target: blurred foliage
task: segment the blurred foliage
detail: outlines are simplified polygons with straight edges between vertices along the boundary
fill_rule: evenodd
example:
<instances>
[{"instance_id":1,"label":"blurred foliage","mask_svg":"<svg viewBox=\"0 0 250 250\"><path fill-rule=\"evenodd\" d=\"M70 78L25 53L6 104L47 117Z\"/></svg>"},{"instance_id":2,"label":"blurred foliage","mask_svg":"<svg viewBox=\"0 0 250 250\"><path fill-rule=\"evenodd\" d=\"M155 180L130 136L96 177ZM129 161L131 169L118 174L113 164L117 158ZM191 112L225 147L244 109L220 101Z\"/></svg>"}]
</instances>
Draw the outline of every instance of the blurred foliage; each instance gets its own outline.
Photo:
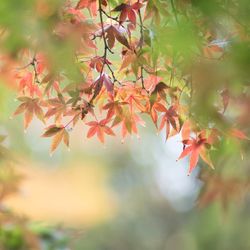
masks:
<instances>
[{"instance_id":1,"label":"blurred foliage","mask_svg":"<svg viewBox=\"0 0 250 250\"><path fill-rule=\"evenodd\" d=\"M172 249L181 250L185 249L189 250L198 250L202 249L209 250L213 249L220 250L232 250L236 249L247 250L250 246L250 241L248 235L250 228L250 224L248 219L250 202L249 195L243 200L231 203L226 212L222 208L220 199L202 209L197 208L193 208L185 212L177 212L157 188L154 176L154 168L144 168L127 159L122 159L120 155L119 160L120 169L114 165L112 182L115 188L121 207L120 211L114 219L105 223L88 230L81 238L74 240L73 250L93 250L106 249L111 250L115 249L148 250L163 250ZM227 190L230 198L231 190ZM239 192L235 195L240 195Z\"/></svg>"},{"instance_id":2,"label":"blurred foliage","mask_svg":"<svg viewBox=\"0 0 250 250\"><path fill-rule=\"evenodd\" d=\"M30 222L27 218L22 217L11 212L5 205L5 200L10 196L18 192L21 183L23 178L20 174L18 174L15 168L16 162L14 162L13 156L5 146L0 145L0 249L3 250L33 250L31 249L38 250L38 249L45 250L66 250L66 246L68 242L67 238L62 230L55 228L50 228L45 225L39 225L39 224ZM2 144L6 136L0 136L0 143Z\"/></svg>"}]
</instances>

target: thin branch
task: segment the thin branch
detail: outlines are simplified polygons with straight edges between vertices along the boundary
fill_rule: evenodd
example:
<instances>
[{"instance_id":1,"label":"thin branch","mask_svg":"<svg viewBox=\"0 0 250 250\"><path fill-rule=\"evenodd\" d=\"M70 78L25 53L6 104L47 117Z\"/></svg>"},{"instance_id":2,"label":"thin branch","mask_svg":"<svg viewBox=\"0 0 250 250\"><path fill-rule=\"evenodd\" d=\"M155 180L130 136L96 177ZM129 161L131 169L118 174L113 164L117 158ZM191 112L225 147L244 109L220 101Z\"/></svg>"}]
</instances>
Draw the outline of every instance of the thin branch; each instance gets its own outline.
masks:
<instances>
[{"instance_id":1,"label":"thin branch","mask_svg":"<svg viewBox=\"0 0 250 250\"><path fill-rule=\"evenodd\" d=\"M142 16L141 13L140 9L138 10L140 25L140 50L142 50L143 45L144 41L143 26ZM143 75L144 68L143 66L139 67L141 68L141 76L140 76L142 87L148 94L150 92L145 88L144 81L144 73Z\"/></svg>"},{"instance_id":2,"label":"thin branch","mask_svg":"<svg viewBox=\"0 0 250 250\"><path fill-rule=\"evenodd\" d=\"M31 65L33 61L32 59L32 61L25 65L21 67L16 68L16 70L22 70L28 68L30 65L31 67Z\"/></svg>"},{"instance_id":3,"label":"thin branch","mask_svg":"<svg viewBox=\"0 0 250 250\"><path fill-rule=\"evenodd\" d=\"M118 84L122 86L122 83L118 80L117 79L115 76L114 72L109 64L106 64L112 75L113 79L113 81L118 83L120 83Z\"/></svg>"},{"instance_id":4,"label":"thin branch","mask_svg":"<svg viewBox=\"0 0 250 250\"><path fill-rule=\"evenodd\" d=\"M82 112L82 111L78 113L74 116L73 117L64 127L65 128L66 128L79 116Z\"/></svg>"},{"instance_id":5,"label":"thin branch","mask_svg":"<svg viewBox=\"0 0 250 250\"><path fill-rule=\"evenodd\" d=\"M98 9L101 26L102 34L101 36L103 41L104 50L102 58L103 58L103 62L101 70L99 75L99 79L101 79L104 69L105 65L109 65L106 62L107 57L107 53L108 51L112 53L113 53L109 47L108 46L105 36L104 24L103 17L103 12L101 4L101 0L98 0ZM96 91L95 90L90 102L90 104L92 104L94 100L99 93L101 89L98 85L98 87ZM96 83L99 84L99 82Z\"/></svg>"},{"instance_id":6,"label":"thin branch","mask_svg":"<svg viewBox=\"0 0 250 250\"><path fill-rule=\"evenodd\" d=\"M112 17L111 15L107 14L107 12L102 9L101 8L102 13L108 18L117 22L120 24L119 19L118 21L118 16L116 17Z\"/></svg>"},{"instance_id":7,"label":"thin branch","mask_svg":"<svg viewBox=\"0 0 250 250\"><path fill-rule=\"evenodd\" d=\"M15 69L18 70L22 70L28 68L30 66L34 67L33 68L34 74L34 78L36 83L40 84L42 82L38 79L37 64L36 66L37 62L36 55L35 53L31 61L27 64L21 67Z\"/></svg>"}]
</instances>

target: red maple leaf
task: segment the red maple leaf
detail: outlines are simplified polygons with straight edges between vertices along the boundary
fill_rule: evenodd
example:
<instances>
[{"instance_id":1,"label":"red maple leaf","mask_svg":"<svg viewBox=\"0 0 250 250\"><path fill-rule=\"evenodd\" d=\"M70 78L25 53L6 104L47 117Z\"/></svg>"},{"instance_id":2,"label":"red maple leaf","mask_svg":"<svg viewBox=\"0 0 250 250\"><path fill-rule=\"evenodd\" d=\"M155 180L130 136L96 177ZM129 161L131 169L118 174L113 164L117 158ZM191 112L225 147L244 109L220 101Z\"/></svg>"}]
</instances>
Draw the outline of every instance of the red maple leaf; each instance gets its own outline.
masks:
<instances>
[{"instance_id":1,"label":"red maple leaf","mask_svg":"<svg viewBox=\"0 0 250 250\"><path fill-rule=\"evenodd\" d=\"M120 15L119 19L120 23L122 23L126 21L127 19L128 18L132 24L136 26L136 11L143 7L143 4L139 2L137 2L133 4L132 5L123 3L116 7L113 11L120 12L121 12Z\"/></svg>"},{"instance_id":2,"label":"red maple leaf","mask_svg":"<svg viewBox=\"0 0 250 250\"><path fill-rule=\"evenodd\" d=\"M106 73L102 73L95 81L92 85L94 89L94 94L95 96L99 94L101 90L103 85L104 85L106 89L109 93L113 94L114 86L114 85L111 79Z\"/></svg>"},{"instance_id":3,"label":"red maple leaf","mask_svg":"<svg viewBox=\"0 0 250 250\"><path fill-rule=\"evenodd\" d=\"M115 134L111 128L107 126L107 123L109 123L109 121L108 119L104 119L100 121L92 121L85 124L91 127L88 132L87 134L87 138L91 138L92 137L96 134L101 143L104 143L105 139L104 136L105 134L114 136Z\"/></svg>"},{"instance_id":4,"label":"red maple leaf","mask_svg":"<svg viewBox=\"0 0 250 250\"><path fill-rule=\"evenodd\" d=\"M32 120L35 114L36 116L36 117L44 123L45 123L43 111L41 107L40 106L40 102L39 98L21 97L19 97L18 100L22 102L17 108L15 112L14 111L14 115L18 115L19 114L24 113L24 128L27 129Z\"/></svg>"},{"instance_id":5,"label":"red maple leaf","mask_svg":"<svg viewBox=\"0 0 250 250\"><path fill-rule=\"evenodd\" d=\"M92 58L91 59L89 66L93 69L96 69L97 72L101 72L103 70L103 66L104 64L108 64L111 65L111 62L109 60L99 56L96 56Z\"/></svg>"},{"instance_id":6,"label":"red maple leaf","mask_svg":"<svg viewBox=\"0 0 250 250\"><path fill-rule=\"evenodd\" d=\"M188 174L190 174L197 164L199 159L199 155L211 168L215 168L214 167L209 157L207 150L211 145L211 142L214 140L210 138L215 136L211 134L211 136L207 137L206 135L206 131L202 131L198 133L197 133L195 138L191 137L190 135L188 139L186 139L186 138L189 129L184 128L183 134L185 139L182 141L184 146L183 151L179 157L178 160L182 159L188 155L190 155L190 162L189 167Z\"/></svg>"},{"instance_id":7,"label":"red maple leaf","mask_svg":"<svg viewBox=\"0 0 250 250\"><path fill-rule=\"evenodd\" d=\"M27 72L22 76L20 78L19 86L19 90L23 92L24 94L27 91L30 96L33 97L36 95L40 97L41 95L42 97L42 93L39 88L34 82L34 77L32 73L31 72Z\"/></svg>"},{"instance_id":8,"label":"red maple leaf","mask_svg":"<svg viewBox=\"0 0 250 250\"><path fill-rule=\"evenodd\" d=\"M162 117L161 122L159 128L160 132L166 125L166 141L170 135L171 129L171 128L174 130L172 135L176 134L179 130L179 117L177 113L177 106L170 106L170 108L168 109L163 105L160 103L155 103L153 106L153 110L159 111L164 113ZM154 119L156 119L155 116Z\"/></svg>"},{"instance_id":9,"label":"red maple leaf","mask_svg":"<svg viewBox=\"0 0 250 250\"><path fill-rule=\"evenodd\" d=\"M122 102L118 100L114 101L116 100L112 100L106 104L101 108L104 110L108 110L107 115L107 119L111 119L114 115L117 117L121 117L123 113L123 107L121 106L128 104L127 102Z\"/></svg>"},{"instance_id":10,"label":"red maple leaf","mask_svg":"<svg viewBox=\"0 0 250 250\"><path fill-rule=\"evenodd\" d=\"M107 24L103 27L105 28L101 28L97 31L94 34L95 37L100 37L105 36L107 40L107 44L111 50L114 46L115 40L116 40L129 49L130 49L130 46L126 37L127 31L125 28L118 24Z\"/></svg>"}]
</instances>

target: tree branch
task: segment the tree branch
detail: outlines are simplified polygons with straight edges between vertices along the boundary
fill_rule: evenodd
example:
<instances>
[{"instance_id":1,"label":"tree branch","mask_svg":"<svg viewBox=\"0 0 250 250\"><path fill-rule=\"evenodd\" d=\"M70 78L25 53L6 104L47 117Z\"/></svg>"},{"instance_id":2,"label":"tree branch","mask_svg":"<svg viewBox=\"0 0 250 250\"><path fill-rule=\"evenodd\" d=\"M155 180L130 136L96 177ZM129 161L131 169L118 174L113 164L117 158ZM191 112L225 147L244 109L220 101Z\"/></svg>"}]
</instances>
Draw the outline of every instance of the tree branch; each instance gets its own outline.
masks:
<instances>
[{"instance_id":1,"label":"tree branch","mask_svg":"<svg viewBox=\"0 0 250 250\"><path fill-rule=\"evenodd\" d=\"M138 12L140 24L140 50L142 50L143 45L144 41L143 26L143 24L141 12L139 8ZM144 70L143 66L139 67L141 68L141 76L140 76L142 87L148 94L150 92L145 88L144 81L144 76L143 72Z\"/></svg>"}]
</instances>

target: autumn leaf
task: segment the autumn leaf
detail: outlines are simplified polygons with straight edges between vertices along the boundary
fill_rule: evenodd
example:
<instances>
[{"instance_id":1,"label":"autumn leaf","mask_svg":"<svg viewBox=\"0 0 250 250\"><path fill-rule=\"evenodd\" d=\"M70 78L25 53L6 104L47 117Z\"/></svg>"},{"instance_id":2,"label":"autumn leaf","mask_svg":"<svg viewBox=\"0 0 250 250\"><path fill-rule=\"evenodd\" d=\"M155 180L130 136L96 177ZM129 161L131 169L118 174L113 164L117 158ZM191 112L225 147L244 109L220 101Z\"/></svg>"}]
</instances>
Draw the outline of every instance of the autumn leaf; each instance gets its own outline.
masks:
<instances>
[{"instance_id":1,"label":"autumn leaf","mask_svg":"<svg viewBox=\"0 0 250 250\"><path fill-rule=\"evenodd\" d=\"M30 72L25 72L20 78L19 85L19 89L22 93L23 94L28 93L32 98L36 95L40 97L42 96L42 93L38 86L36 85L34 81L35 81L34 75Z\"/></svg>"},{"instance_id":2,"label":"autumn leaf","mask_svg":"<svg viewBox=\"0 0 250 250\"><path fill-rule=\"evenodd\" d=\"M38 98L23 97L19 97L18 100L23 102L17 107L17 108L15 112L14 111L14 115L18 115L19 114L24 113L24 128L27 129L32 120L34 115L40 120L44 123L45 123L43 111L39 104L39 102L40 102Z\"/></svg>"},{"instance_id":3,"label":"autumn leaf","mask_svg":"<svg viewBox=\"0 0 250 250\"><path fill-rule=\"evenodd\" d=\"M57 98L51 98L47 101L49 105L48 109L45 115L45 118L49 118L53 116L54 116L54 118L55 122L60 123L63 116L65 116L67 113L67 105L63 97L59 96L61 95L59 93Z\"/></svg>"},{"instance_id":4,"label":"autumn leaf","mask_svg":"<svg viewBox=\"0 0 250 250\"><path fill-rule=\"evenodd\" d=\"M51 146L50 148L50 152L53 153L59 145L63 139L64 144L68 147L69 147L69 134L65 127L64 126L60 126L52 125L48 127L42 136L43 137L53 137L52 140Z\"/></svg>"},{"instance_id":5,"label":"autumn leaf","mask_svg":"<svg viewBox=\"0 0 250 250\"><path fill-rule=\"evenodd\" d=\"M42 136L43 137L49 137L53 136L63 129L63 127L60 127L53 125L47 128L47 129Z\"/></svg>"},{"instance_id":6,"label":"autumn leaf","mask_svg":"<svg viewBox=\"0 0 250 250\"><path fill-rule=\"evenodd\" d=\"M91 138L92 137L96 134L100 142L103 143L105 142L105 134L109 135L114 136L115 134L111 128L107 126L107 123L109 123L109 121L108 119L104 119L100 121L101 122L95 121L88 122L85 124L91 127L89 130L87 134L87 138Z\"/></svg>"},{"instance_id":7,"label":"autumn leaf","mask_svg":"<svg viewBox=\"0 0 250 250\"><path fill-rule=\"evenodd\" d=\"M119 19L120 23L121 23L125 22L127 18L129 19L132 24L136 25L136 11L143 7L143 4L139 2L137 2L133 4L132 5L123 3L119 5L115 8L112 10L115 12L122 12L120 13L120 17Z\"/></svg>"},{"instance_id":8,"label":"autumn leaf","mask_svg":"<svg viewBox=\"0 0 250 250\"><path fill-rule=\"evenodd\" d=\"M94 69L96 69L97 72L101 72L103 69L104 64L108 64L111 65L111 62L108 60L102 57L96 56L95 57L91 59L89 66Z\"/></svg>"},{"instance_id":9,"label":"autumn leaf","mask_svg":"<svg viewBox=\"0 0 250 250\"><path fill-rule=\"evenodd\" d=\"M189 137L188 140L186 137L183 141L184 147L184 148L181 154L178 159L179 160L189 155L190 155L189 166L188 175L191 173L196 166L198 162L200 156L210 167L214 169L214 167L209 157L207 150L208 140L206 136L205 138L205 131L202 131L196 135L196 138ZM185 137L187 132L183 132L183 133Z\"/></svg>"},{"instance_id":10,"label":"autumn leaf","mask_svg":"<svg viewBox=\"0 0 250 250\"><path fill-rule=\"evenodd\" d=\"M129 103L125 102L122 102L118 101L120 100L116 101L113 100L109 102L102 107L103 110L108 110L106 119L110 119L115 115L117 117L122 117L123 113L123 106Z\"/></svg>"},{"instance_id":11,"label":"autumn leaf","mask_svg":"<svg viewBox=\"0 0 250 250\"><path fill-rule=\"evenodd\" d=\"M97 15L97 1L95 0L82 0L78 1L78 2L76 6L76 9L81 9L88 8L91 13L95 16ZM104 3L107 1L102 0L102 3Z\"/></svg>"},{"instance_id":12,"label":"autumn leaf","mask_svg":"<svg viewBox=\"0 0 250 250\"><path fill-rule=\"evenodd\" d=\"M166 141L170 135L171 130L172 128L175 132L172 135L176 134L179 130L179 117L177 113L177 107L175 106L170 106L170 108L168 109L160 103L155 103L154 106L154 110L161 112L163 114L159 128L160 132L165 126L166 128Z\"/></svg>"},{"instance_id":13,"label":"autumn leaf","mask_svg":"<svg viewBox=\"0 0 250 250\"><path fill-rule=\"evenodd\" d=\"M109 46L109 47L111 50L114 46L115 39L120 43L130 49L130 46L127 39L125 35L127 32L125 28L120 25L116 24L112 24L114 25L106 25L102 31L102 28L94 33L95 36L97 37L101 37L106 35L107 42ZM104 33L103 35L103 31L104 29Z\"/></svg>"}]
</instances>

